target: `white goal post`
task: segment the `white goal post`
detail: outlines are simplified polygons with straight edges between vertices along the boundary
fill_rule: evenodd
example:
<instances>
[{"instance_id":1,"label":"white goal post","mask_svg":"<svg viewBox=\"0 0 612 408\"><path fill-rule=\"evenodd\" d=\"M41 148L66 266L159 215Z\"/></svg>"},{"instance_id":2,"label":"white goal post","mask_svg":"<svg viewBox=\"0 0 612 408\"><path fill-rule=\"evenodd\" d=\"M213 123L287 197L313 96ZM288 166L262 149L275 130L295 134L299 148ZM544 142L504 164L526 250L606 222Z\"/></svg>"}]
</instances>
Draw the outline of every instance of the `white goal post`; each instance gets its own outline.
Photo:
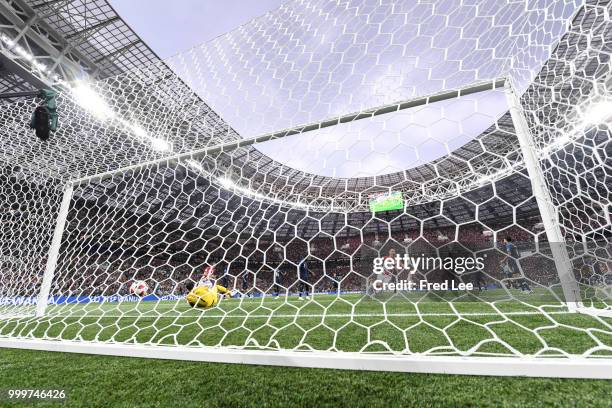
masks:
<instances>
[{"instance_id":1,"label":"white goal post","mask_svg":"<svg viewBox=\"0 0 612 408\"><path fill-rule=\"evenodd\" d=\"M357 112L263 135L162 158L74 180L68 182L64 190L41 288L36 314L40 317L44 315L57 261L62 236L74 187L93 182L98 182L126 172L161 164L168 164L182 162L221 152L230 151L243 147L317 130L327 127L420 106L485 91L504 88L525 164L538 205L549 242L564 242L559 225L559 218L548 192L532 139L517 97L510 82L503 77L495 80L476 83L456 90L451 90L377 107L361 112ZM573 273L570 259L565 246L552 246L553 257L560 279L568 309L575 311L584 307L581 302L579 289Z\"/></svg>"},{"instance_id":2,"label":"white goal post","mask_svg":"<svg viewBox=\"0 0 612 408\"><path fill-rule=\"evenodd\" d=\"M1 346L8 348L128 357L194 361L220 363L261 365L310 368L319 368L372 371L386 371L416 373L497 376L546 377L564 378L607 379L612 378L609 361L594 359L524 358L490 357L466 357L422 356L366 355L359 353L299 352L265 352L211 348L197 348L157 346L153 347L136 345L74 342L58 342L39 340L27 340L23 341L0 339Z\"/></svg>"},{"instance_id":3,"label":"white goal post","mask_svg":"<svg viewBox=\"0 0 612 408\"><path fill-rule=\"evenodd\" d=\"M235 350L231 348L173 346L120 344L85 341L29 339L14 340L10 338L0 338L0 346L124 356L148 357L202 361L354 369L482 375L507 375L594 378L611 378L612 364L609 359L585 358L525 357L442 356L413 354L376 354L343 352ZM348 115L273 133L165 157L70 181L64 189L36 308L36 317L41 318L47 316L51 319L57 318L53 313L46 314L47 307L55 303L49 295L56 272L66 222L74 195L74 189L152 167L157 168L199 159L252 145L295 135L352 120L358 120L407 108L415 107L488 90L503 89L506 95L529 176L547 234L556 234L548 241L555 242L561 235L558 222L559 216L551 212L551 201L529 132L526 128L524 118L510 84L503 78L451 91L379 107L366 112ZM565 247L551 248L565 298L568 311L576 312L582 309L579 290L571 268L571 262ZM503 178L506 174L499 171L496 177ZM604 310L594 309L596 314L604 314Z\"/></svg>"},{"instance_id":4,"label":"white goal post","mask_svg":"<svg viewBox=\"0 0 612 408\"><path fill-rule=\"evenodd\" d=\"M96 83L58 84L59 128L46 143L33 138L27 124L36 102L26 100L0 106L0 278L0 347L195 361L425 373L576 378L612 378L612 230L610 194L612 132L609 58L599 27L610 23L609 7L587 2L555 8L554 1L535 9L527 1L520 7L526 21L514 27L517 2L501 2L498 18L460 22L458 34L416 36L431 46L408 46L400 33L407 27L429 32L400 5L380 11L389 21L365 31L336 4L328 14L297 4L294 10L319 29L302 38L282 12L269 14L231 33L158 64L148 65ZM475 53L455 66L455 51L472 46ZM447 19L459 6L428 10ZM366 18L372 12L356 6L354 14ZM402 207L384 208L388 196Z\"/></svg>"},{"instance_id":5,"label":"white goal post","mask_svg":"<svg viewBox=\"0 0 612 408\"><path fill-rule=\"evenodd\" d=\"M72 198L73 188L70 182L65 188L63 194L51 243L47 257L47 262L43 276L39 294L36 305L36 316L40 317L44 316L48 302L49 294L55 271L60 250L61 243L69 207Z\"/></svg>"}]
</instances>

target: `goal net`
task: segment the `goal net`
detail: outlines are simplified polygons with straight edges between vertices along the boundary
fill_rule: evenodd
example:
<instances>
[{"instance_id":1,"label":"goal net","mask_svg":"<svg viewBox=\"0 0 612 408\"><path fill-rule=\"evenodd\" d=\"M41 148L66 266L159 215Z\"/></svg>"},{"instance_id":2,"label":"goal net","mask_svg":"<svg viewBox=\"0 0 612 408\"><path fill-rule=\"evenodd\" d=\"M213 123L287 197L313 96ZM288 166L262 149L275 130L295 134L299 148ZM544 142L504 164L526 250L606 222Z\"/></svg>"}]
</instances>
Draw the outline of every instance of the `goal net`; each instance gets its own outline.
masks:
<instances>
[{"instance_id":1,"label":"goal net","mask_svg":"<svg viewBox=\"0 0 612 408\"><path fill-rule=\"evenodd\" d=\"M226 35L161 63L94 83L58 83L60 126L48 142L38 141L27 126L36 100L3 105L0 110L0 228L0 346L267 364L463 373L609 377L612 352L612 282L610 198L610 6L593 2L563 5L553 1L471 5L454 2L400 2L390 5L294 1ZM205 307L192 307L185 298L196 287L228 288Z\"/></svg>"}]
</instances>

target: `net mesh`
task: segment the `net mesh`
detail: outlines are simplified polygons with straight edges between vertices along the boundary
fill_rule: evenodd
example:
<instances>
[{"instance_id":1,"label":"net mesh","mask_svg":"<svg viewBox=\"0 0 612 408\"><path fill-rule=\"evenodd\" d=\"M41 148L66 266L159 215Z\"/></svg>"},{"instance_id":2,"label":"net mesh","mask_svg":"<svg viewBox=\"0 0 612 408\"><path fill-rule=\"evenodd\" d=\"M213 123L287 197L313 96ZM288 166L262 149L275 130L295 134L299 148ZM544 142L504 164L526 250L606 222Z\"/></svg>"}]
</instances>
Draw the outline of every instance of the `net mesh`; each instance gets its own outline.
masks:
<instances>
[{"instance_id":1,"label":"net mesh","mask_svg":"<svg viewBox=\"0 0 612 408\"><path fill-rule=\"evenodd\" d=\"M540 355L609 356L612 351L610 317L573 311L553 257L555 244L567 249L580 308L611 310L610 201L610 6L605 2L400 2L395 3L294 1L230 33L163 62L95 83L64 84L58 102L61 126L47 143L38 142L26 126L36 101L1 105L1 164L0 337L265 349L513 356ZM549 241L507 102L507 91L496 84L501 76L514 86L555 213L564 242ZM192 308L184 298L213 266L215 283L229 289L232 295L207 308ZM451 269L434 262L413 273L407 265L373 273L374 260L393 253L454 262ZM372 213L368 204L376 196L400 192L404 209ZM457 262L459 258L481 259L482 267L465 271ZM377 287L376 283L414 282L416 290ZM143 281L148 293L130 294L131 283ZM48 255L59 229L57 260ZM470 89L457 97L441 96L446 92Z\"/></svg>"}]
</instances>

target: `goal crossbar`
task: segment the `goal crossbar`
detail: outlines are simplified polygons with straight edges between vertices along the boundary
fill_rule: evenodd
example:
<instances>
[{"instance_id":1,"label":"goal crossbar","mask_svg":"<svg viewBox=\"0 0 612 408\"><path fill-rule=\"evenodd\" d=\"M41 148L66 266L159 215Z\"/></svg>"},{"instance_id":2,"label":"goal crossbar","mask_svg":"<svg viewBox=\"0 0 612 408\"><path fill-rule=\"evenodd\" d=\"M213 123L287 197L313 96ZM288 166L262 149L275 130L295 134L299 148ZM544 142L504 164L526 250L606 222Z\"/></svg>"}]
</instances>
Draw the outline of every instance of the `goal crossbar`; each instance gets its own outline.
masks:
<instances>
[{"instance_id":1,"label":"goal crossbar","mask_svg":"<svg viewBox=\"0 0 612 408\"><path fill-rule=\"evenodd\" d=\"M407 109L422 106L431 103L439 102L486 91L503 89L507 81L505 76L487 81L480 81L463 87L422 96L392 103L361 111L338 116L307 124L297 126L256 136L251 138L246 138L189 151L119 168L105 172L72 180L70 184L74 187L92 182L98 182L111 177L116 174L134 170L154 165L166 164L168 165L190 159L196 159L203 156L215 154L226 151L231 151L243 147L318 130L337 125L352 122Z\"/></svg>"}]
</instances>

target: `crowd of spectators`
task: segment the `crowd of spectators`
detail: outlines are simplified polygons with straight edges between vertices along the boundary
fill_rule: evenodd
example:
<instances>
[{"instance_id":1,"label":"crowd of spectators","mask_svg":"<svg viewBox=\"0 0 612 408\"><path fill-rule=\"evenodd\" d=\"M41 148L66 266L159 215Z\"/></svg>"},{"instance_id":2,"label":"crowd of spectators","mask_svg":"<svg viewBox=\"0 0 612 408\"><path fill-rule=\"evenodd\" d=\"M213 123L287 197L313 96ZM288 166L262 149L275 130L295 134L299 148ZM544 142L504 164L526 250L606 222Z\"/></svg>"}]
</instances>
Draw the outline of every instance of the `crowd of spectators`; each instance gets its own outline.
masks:
<instances>
[{"instance_id":1,"label":"crowd of spectators","mask_svg":"<svg viewBox=\"0 0 612 408\"><path fill-rule=\"evenodd\" d=\"M385 256L392 247L400 254L452 255L455 250L462 255L481 256L485 257L484 284L497 287L504 278L500 264L505 255L499 240L510 235L520 252L519 264L523 273L533 283L546 286L558 283L555 265L550 255L544 256L546 247L541 242L536 246L536 237L540 237L537 226L526 228L515 226L491 233L480 225L465 227L441 228L419 231L395 231L385 235L378 233L363 233L336 235L319 234L306 240L296 237L286 240L267 241L263 239L234 244L214 258L204 252L198 257L191 255L181 258L164 251L160 252L106 251L106 256L81 254L78 260L66 260L58 265L51 293L68 296L128 295L130 283L136 280L146 280L152 293L159 295L181 295L186 293L186 286L189 281L197 282L202 276L202 268L207 265L215 265L218 282L243 294L272 294L279 286L282 292L297 293L300 282L298 264L306 258L310 272L308 282L313 292L365 291L371 271L370 256ZM584 262L576 266L578 278L582 283L592 283L611 270L607 264L599 262ZM428 270L416 275L420 278L433 281L451 278L462 281L472 281L473 275L468 274L461 276L444 271ZM0 272L0 285L8 278ZM40 277L34 276L38 283Z\"/></svg>"}]
</instances>

